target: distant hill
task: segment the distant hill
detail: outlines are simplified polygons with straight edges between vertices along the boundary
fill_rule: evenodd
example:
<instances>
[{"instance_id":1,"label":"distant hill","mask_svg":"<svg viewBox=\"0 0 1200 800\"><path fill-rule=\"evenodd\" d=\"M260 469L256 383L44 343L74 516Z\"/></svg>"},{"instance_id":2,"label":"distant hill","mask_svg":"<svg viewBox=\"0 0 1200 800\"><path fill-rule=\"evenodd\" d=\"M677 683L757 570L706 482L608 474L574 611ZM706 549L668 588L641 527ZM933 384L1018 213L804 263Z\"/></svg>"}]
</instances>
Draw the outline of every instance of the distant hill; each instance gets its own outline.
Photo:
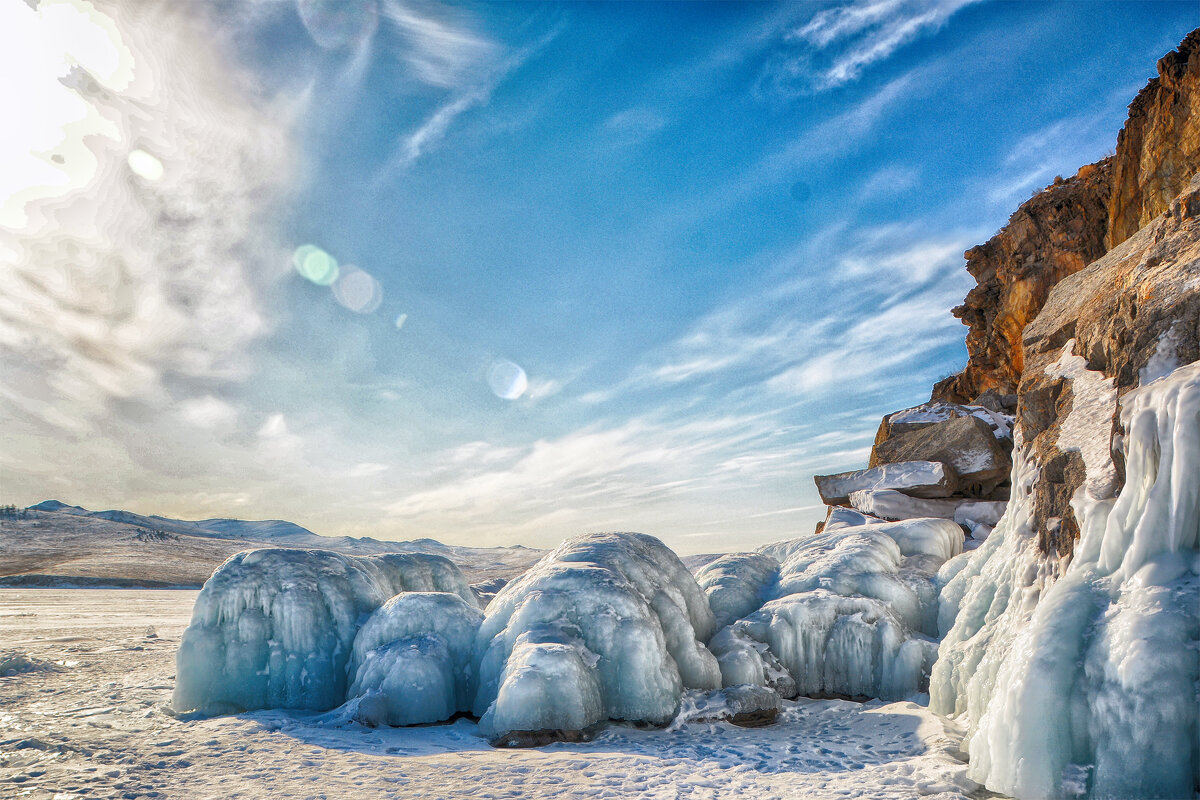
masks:
<instances>
[{"instance_id":1,"label":"distant hill","mask_svg":"<svg viewBox=\"0 0 1200 800\"><path fill-rule=\"evenodd\" d=\"M0 520L0 586L103 586L198 587L222 561L238 551L254 547L322 548L355 555L422 552L443 555L456 563L473 583L509 579L527 569L545 552L520 546L489 548L452 546L427 538L410 541L387 541L364 537L326 537L284 520L249 521L225 518L191 521L117 510L93 511L53 499L30 506L23 517Z\"/></svg>"}]
</instances>

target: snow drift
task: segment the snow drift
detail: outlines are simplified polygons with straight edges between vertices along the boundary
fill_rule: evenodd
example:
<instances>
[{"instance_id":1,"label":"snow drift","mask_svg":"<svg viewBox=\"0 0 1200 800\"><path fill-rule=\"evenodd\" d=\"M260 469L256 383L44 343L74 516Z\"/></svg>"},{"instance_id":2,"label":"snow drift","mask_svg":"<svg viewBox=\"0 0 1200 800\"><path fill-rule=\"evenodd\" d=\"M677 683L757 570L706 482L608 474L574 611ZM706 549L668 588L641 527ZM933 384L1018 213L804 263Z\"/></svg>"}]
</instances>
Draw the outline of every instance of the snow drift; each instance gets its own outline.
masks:
<instances>
[{"instance_id":1,"label":"snow drift","mask_svg":"<svg viewBox=\"0 0 1200 800\"><path fill-rule=\"evenodd\" d=\"M421 554L394 554L358 558L320 550L258 549L237 553L220 566L202 587L176 657L177 679L173 702L175 710L220 713L267 708L331 709L346 700L347 664L361 620L391 597L405 591L452 592L472 607L476 605L471 589L457 568L444 557Z\"/></svg>"}]
</instances>

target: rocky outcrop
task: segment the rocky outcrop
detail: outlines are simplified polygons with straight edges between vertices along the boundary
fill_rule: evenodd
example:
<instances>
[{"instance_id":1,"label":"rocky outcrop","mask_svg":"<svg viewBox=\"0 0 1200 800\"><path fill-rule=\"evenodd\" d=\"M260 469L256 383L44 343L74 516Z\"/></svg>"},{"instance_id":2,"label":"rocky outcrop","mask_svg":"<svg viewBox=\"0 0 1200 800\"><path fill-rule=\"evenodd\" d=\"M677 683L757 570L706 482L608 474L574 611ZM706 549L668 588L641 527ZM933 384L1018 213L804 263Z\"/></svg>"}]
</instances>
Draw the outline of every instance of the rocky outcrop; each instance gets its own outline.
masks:
<instances>
[{"instance_id":1,"label":"rocky outcrop","mask_svg":"<svg viewBox=\"0 0 1200 800\"><path fill-rule=\"evenodd\" d=\"M1040 315L1027 327L1023 340L1027 360L1019 389L1018 424L1042 473L1034 488L1034 520L1043 552L1070 555L1080 531L1070 502L1082 487L1095 500L1115 496L1125 481L1120 445L1119 399L1130 390L1164 375L1176 366L1200 360L1200 179L1198 175L1162 216L1084 270L1062 281L1051 291ZM1074 421L1092 428L1089 435L1082 435Z\"/></svg>"},{"instance_id":2,"label":"rocky outcrop","mask_svg":"<svg viewBox=\"0 0 1200 800\"><path fill-rule=\"evenodd\" d=\"M1131 103L1129 117L1118 139L1115 156L1081 168L1074 178L1058 180L1022 205L991 240L966 252L967 268L978 284L954 312L969 328L966 342L969 356L967 369L936 384L932 399L966 404L988 390L1008 395L1016 391L1025 368L1023 330L1040 312L1053 286L1097 259L1164 212L1200 167L1200 32L1191 32L1176 50L1158 61L1158 73Z\"/></svg>"},{"instance_id":3,"label":"rocky outcrop","mask_svg":"<svg viewBox=\"0 0 1200 800\"><path fill-rule=\"evenodd\" d=\"M1004 228L987 242L965 252L967 270L978 283L952 312L969 327L966 342L969 358L965 371L936 385L932 399L966 404L987 390L1008 394L1015 392L1023 369L1022 331L1043 306L1048 292L1056 283L1103 255L1111 179L1111 159L1081 169L1075 177L1057 182L1021 205Z\"/></svg>"},{"instance_id":4,"label":"rocky outcrop","mask_svg":"<svg viewBox=\"0 0 1200 800\"><path fill-rule=\"evenodd\" d=\"M869 466L921 460L941 463L949 466L958 477L956 488L961 495L976 497L990 497L997 487L1007 480L1011 462L1006 451L987 422L974 415L954 416L938 423L901 432L883 439L873 447ZM927 496L950 496L944 494Z\"/></svg>"},{"instance_id":5,"label":"rocky outcrop","mask_svg":"<svg viewBox=\"0 0 1200 800\"><path fill-rule=\"evenodd\" d=\"M1124 241L1165 211L1170 203L1185 187L1200 163L1200 29L1186 36L1179 48L1160 59L1157 66L1158 76L1149 81L1130 106L1128 120L1118 137L1112 172L1112 187L1108 207L1108 231L1105 244L1110 249Z\"/></svg>"}]
</instances>

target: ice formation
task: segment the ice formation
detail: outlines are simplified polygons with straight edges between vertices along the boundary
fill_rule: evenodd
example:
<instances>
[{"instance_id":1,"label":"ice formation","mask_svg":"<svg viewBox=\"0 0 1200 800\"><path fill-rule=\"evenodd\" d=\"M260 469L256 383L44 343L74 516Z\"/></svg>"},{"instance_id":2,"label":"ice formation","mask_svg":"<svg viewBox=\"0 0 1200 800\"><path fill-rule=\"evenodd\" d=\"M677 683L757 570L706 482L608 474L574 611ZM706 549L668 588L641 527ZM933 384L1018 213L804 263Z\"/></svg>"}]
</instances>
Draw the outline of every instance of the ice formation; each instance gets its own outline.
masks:
<instances>
[{"instance_id":1,"label":"ice formation","mask_svg":"<svg viewBox=\"0 0 1200 800\"><path fill-rule=\"evenodd\" d=\"M720 628L760 608L767 598L767 593L777 581L780 564L776 558L763 553L735 553L725 555L707 564L696 574L696 581L707 596L710 607L714 614L716 626Z\"/></svg>"},{"instance_id":2,"label":"ice formation","mask_svg":"<svg viewBox=\"0 0 1200 800\"><path fill-rule=\"evenodd\" d=\"M365 557L346 556L331 551L270 548L238 552L219 567L202 588L176 657L177 677L173 705L176 710L215 713L266 708L332 709L345 701L348 660L361 620L391 597L403 591L449 591L475 606L474 594L457 568L444 557L420 554L399 554Z\"/></svg>"},{"instance_id":3,"label":"ice formation","mask_svg":"<svg viewBox=\"0 0 1200 800\"><path fill-rule=\"evenodd\" d=\"M896 699L924 689L937 644L929 637L937 632L937 571L942 564L962 552L963 530L949 519L931 518L869 523L865 518L848 517L840 527L827 525L821 533L762 547L759 554L734 554L715 561L698 576L720 618L738 615L708 643L718 660L725 686L744 684L771 687L787 698L797 693L860 695ZM747 612L755 598L768 602ZM770 562L782 562L772 573Z\"/></svg>"},{"instance_id":4,"label":"ice formation","mask_svg":"<svg viewBox=\"0 0 1200 800\"><path fill-rule=\"evenodd\" d=\"M944 714L967 714L971 776L996 791L1031 799L1083 792L1094 798L1174 798L1190 796L1200 781L1200 732L1197 728L1200 670L1200 405L1200 364L1195 362L1126 395L1122 403L1126 475L1124 487L1114 501L1094 491L1110 481L1105 451L1085 437L1084 412L1099 401L1104 383L1077 369L1071 374L1081 418L1065 420L1062 441L1083 453L1089 479L1071 501L1082 531L1071 563L1065 569L1039 556L1029 520L1036 467L1018 450L1013 472L1014 499L1004 517L977 552L943 567L948 579L941 596L941 623L947 630L931 680L931 708ZM1063 371L1077 367L1064 358ZM1098 437L1108 431L1092 423Z\"/></svg>"},{"instance_id":5,"label":"ice formation","mask_svg":"<svg viewBox=\"0 0 1200 800\"><path fill-rule=\"evenodd\" d=\"M715 658L701 643L711 636L715 621L703 592L677 556L656 538L634 533L589 534L569 539L497 594L489 605L475 644L480 673L474 708L484 734L494 740L512 731L579 730L607 718L666 724L676 715L683 688L719 689L720 671Z\"/></svg>"},{"instance_id":6,"label":"ice formation","mask_svg":"<svg viewBox=\"0 0 1200 800\"><path fill-rule=\"evenodd\" d=\"M406 592L393 597L372 613L355 636L348 674L354 677L347 696L358 699L356 719L374 725L407 725L444 721L460 711L469 711L474 694L475 672L473 666L474 639L484 614L457 595L445 592Z\"/></svg>"}]
</instances>

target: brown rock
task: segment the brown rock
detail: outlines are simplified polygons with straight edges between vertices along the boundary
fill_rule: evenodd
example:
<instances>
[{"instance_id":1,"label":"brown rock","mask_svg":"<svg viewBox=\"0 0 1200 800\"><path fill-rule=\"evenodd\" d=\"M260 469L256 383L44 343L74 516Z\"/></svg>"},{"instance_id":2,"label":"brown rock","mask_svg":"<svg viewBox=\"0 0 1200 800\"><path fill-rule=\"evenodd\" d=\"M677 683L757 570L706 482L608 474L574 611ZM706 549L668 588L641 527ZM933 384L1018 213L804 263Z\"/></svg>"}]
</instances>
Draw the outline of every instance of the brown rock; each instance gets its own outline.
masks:
<instances>
[{"instance_id":1,"label":"brown rock","mask_svg":"<svg viewBox=\"0 0 1200 800\"><path fill-rule=\"evenodd\" d=\"M1110 184L1111 159L1106 159L1058 185L1049 187L1021 205L1004 228L986 243L966 251L967 269L978 283L952 312L969 327L966 342L969 358L964 372L938 383L932 399L963 404L991 389L1000 394L1015 393L1023 369L1022 332L1041 308L1051 287L1104 254Z\"/></svg>"},{"instance_id":2,"label":"brown rock","mask_svg":"<svg viewBox=\"0 0 1200 800\"><path fill-rule=\"evenodd\" d=\"M959 493L982 497L987 496L1000 484L1008 478L1011 462L1007 453L987 423L975 416L962 416L893 435L873 447L870 466L906 461L937 461L950 465L959 475Z\"/></svg>"},{"instance_id":3,"label":"brown rock","mask_svg":"<svg viewBox=\"0 0 1200 800\"><path fill-rule=\"evenodd\" d=\"M1130 105L1128 119L1118 138L1112 174L1112 190L1108 205L1109 225L1106 246L1109 250L1124 241L1165 211L1172 200L1183 191L1200 164L1200 33L1200 29L1189 33L1177 49L1158 61L1158 76L1150 80Z\"/></svg>"},{"instance_id":4,"label":"brown rock","mask_svg":"<svg viewBox=\"0 0 1200 800\"><path fill-rule=\"evenodd\" d=\"M1067 344L1073 342L1071 353L1084 357L1088 369L1112 381L1113 399L1106 418L1096 423L1107 428L1110 451L1113 437L1121 435L1117 399L1131 389L1157 377L1173 366L1200 360L1200 179L1199 175L1161 217L1084 270L1064 280L1050 292L1042 312L1025 330L1026 365L1019 391L1018 423L1041 472L1034 490L1034 518L1043 552L1070 555L1080 531L1069 501L1088 480L1083 460L1076 450L1060 448L1061 426L1077 402L1072 382L1046 370L1060 358ZM1088 491L1116 494L1123 480L1123 466L1118 458L1112 465L1117 481Z\"/></svg>"},{"instance_id":5,"label":"brown rock","mask_svg":"<svg viewBox=\"0 0 1200 800\"><path fill-rule=\"evenodd\" d=\"M503 734L490 742L493 747L500 748L515 748L538 747L558 742L576 743L589 741L594 737L590 731L574 730L542 729L534 731L514 731Z\"/></svg>"},{"instance_id":6,"label":"brown rock","mask_svg":"<svg viewBox=\"0 0 1200 800\"><path fill-rule=\"evenodd\" d=\"M1114 156L1081 168L1074 178L1054 183L1022 205L1010 218L1008 224L988 242L966 252L967 268L978 284L954 312L968 327L967 346L969 357L965 371L935 384L932 399L964 403L990 389L1007 395L1015 392L1025 370L1023 330L1038 315L1053 285L1097 259L1163 213L1200 167L1200 29L1188 34L1178 48L1158 62L1158 76L1150 81L1130 105L1128 121L1119 136Z\"/></svg>"}]
</instances>

